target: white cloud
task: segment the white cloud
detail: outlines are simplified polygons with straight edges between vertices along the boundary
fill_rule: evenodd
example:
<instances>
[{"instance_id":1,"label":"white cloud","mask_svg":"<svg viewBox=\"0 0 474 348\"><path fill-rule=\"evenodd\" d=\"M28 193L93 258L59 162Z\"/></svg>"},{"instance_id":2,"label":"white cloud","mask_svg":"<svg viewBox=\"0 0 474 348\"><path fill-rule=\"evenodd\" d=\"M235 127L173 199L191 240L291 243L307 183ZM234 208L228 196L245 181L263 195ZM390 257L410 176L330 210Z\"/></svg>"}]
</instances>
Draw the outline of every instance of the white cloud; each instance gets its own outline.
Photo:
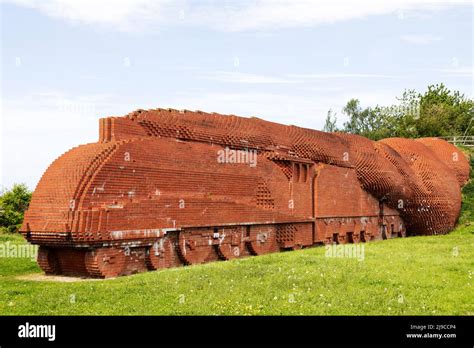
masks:
<instances>
[{"instance_id":1,"label":"white cloud","mask_svg":"<svg viewBox=\"0 0 474 348\"><path fill-rule=\"evenodd\" d=\"M447 2L423 0L403 0L395 1L361 0L357 1L345 0L315 1L309 0L262 0L251 2L242 2L246 5L227 8L205 8L200 15L210 12L215 20L215 25L219 28L232 31L279 28L317 25L364 18L376 15L382 15L415 9L432 10L440 9L448 6ZM450 2L449 5L461 3L469 3L468 1Z\"/></svg>"},{"instance_id":2,"label":"white cloud","mask_svg":"<svg viewBox=\"0 0 474 348\"><path fill-rule=\"evenodd\" d=\"M288 76L306 79L335 79L358 78L368 78L389 79L393 79L404 78L401 76L394 75L378 74L356 73L321 73L317 74L292 74Z\"/></svg>"},{"instance_id":3,"label":"white cloud","mask_svg":"<svg viewBox=\"0 0 474 348\"><path fill-rule=\"evenodd\" d=\"M22 6L35 9L51 17L61 18L74 23L82 23L109 27L115 29L131 31L138 30L151 30L167 24L176 25L209 26L220 30L233 31L256 30L265 30L279 28L307 26L365 18L369 16L401 13L412 11L438 10L457 5L470 5L470 0L453 0L449 1L425 0L405 0L391 1L369 0L331 0L323 1L301 0L278 0L228 1L224 2L180 0L175 1L165 0L6 0Z\"/></svg>"},{"instance_id":4,"label":"white cloud","mask_svg":"<svg viewBox=\"0 0 474 348\"><path fill-rule=\"evenodd\" d=\"M404 78L403 76L380 74L356 73L324 73L292 74L288 74L284 77L278 76L272 76L239 72L231 71L207 71L196 74L199 79L204 79L213 81L233 83L252 84L299 84L315 80L342 79L397 79Z\"/></svg>"},{"instance_id":5,"label":"white cloud","mask_svg":"<svg viewBox=\"0 0 474 348\"><path fill-rule=\"evenodd\" d=\"M164 18L164 10L172 8L172 1L168 0L160 0L156 1L144 0L8 0L5 2L11 2L24 7L35 9L48 16L65 20L72 23L79 23L102 26L120 30L130 31L141 30L149 26L152 22L161 23Z\"/></svg>"},{"instance_id":6,"label":"white cloud","mask_svg":"<svg viewBox=\"0 0 474 348\"><path fill-rule=\"evenodd\" d=\"M412 44L419 44L423 45L430 44L436 42L442 41L444 37L428 34L411 34L407 35L403 35L401 38L402 41Z\"/></svg>"},{"instance_id":7,"label":"white cloud","mask_svg":"<svg viewBox=\"0 0 474 348\"><path fill-rule=\"evenodd\" d=\"M463 77L474 78L474 67L470 66L472 67L457 67L446 69L440 69L439 71L448 75L449 76L459 77Z\"/></svg>"},{"instance_id":8,"label":"white cloud","mask_svg":"<svg viewBox=\"0 0 474 348\"><path fill-rule=\"evenodd\" d=\"M302 83L302 80L290 79L278 77L247 73L227 71L208 71L210 72L199 73L198 78L215 81L222 82L240 83L253 84L275 84L298 83Z\"/></svg>"}]
</instances>

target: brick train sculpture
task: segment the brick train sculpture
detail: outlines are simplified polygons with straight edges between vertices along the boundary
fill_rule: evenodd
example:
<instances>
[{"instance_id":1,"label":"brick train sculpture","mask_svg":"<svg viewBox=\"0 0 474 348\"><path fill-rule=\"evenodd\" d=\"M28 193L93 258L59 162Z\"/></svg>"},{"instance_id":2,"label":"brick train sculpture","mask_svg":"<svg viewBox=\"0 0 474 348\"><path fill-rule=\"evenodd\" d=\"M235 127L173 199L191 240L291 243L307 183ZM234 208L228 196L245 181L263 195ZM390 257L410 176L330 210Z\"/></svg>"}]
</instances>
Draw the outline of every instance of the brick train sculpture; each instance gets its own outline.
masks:
<instances>
[{"instance_id":1,"label":"brick train sculpture","mask_svg":"<svg viewBox=\"0 0 474 348\"><path fill-rule=\"evenodd\" d=\"M235 258L331 243L354 243L412 235L445 234L455 226L461 207L461 188L468 180L470 168L466 156L454 146L437 138L410 139L392 138L375 142L356 135L323 132L269 122L260 119L167 109L137 110L124 117L100 118L100 138L98 142L76 147L62 155L49 166L36 187L21 230L27 241L39 245L38 262L45 273L105 278L164 268Z\"/></svg>"}]
</instances>

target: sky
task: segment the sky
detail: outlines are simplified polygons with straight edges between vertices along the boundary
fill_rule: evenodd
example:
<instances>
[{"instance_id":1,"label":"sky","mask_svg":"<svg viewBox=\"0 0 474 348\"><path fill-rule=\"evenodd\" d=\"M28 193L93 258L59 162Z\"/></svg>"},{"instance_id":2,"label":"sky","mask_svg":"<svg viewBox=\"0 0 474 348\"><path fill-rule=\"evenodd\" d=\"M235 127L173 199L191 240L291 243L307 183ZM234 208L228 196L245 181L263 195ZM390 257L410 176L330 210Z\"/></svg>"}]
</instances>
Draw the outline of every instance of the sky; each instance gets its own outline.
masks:
<instances>
[{"instance_id":1,"label":"sky","mask_svg":"<svg viewBox=\"0 0 474 348\"><path fill-rule=\"evenodd\" d=\"M100 117L124 115L137 109L160 108L188 109L256 117L285 124L322 129L329 108L336 112L339 126L347 119L341 109L352 98L358 98L363 106L392 105L405 89L426 90L428 85L443 82L450 90L458 90L472 98L474 94L473 75L473 1L404 1L346 0L310 1L294 0L178 1L140 0L0 0L1 44L0 127L0 189L10 187L15 183L25 183L33 190L42 174L53 160L74 146L97 141Z\"/></svg>"}]
</instances>

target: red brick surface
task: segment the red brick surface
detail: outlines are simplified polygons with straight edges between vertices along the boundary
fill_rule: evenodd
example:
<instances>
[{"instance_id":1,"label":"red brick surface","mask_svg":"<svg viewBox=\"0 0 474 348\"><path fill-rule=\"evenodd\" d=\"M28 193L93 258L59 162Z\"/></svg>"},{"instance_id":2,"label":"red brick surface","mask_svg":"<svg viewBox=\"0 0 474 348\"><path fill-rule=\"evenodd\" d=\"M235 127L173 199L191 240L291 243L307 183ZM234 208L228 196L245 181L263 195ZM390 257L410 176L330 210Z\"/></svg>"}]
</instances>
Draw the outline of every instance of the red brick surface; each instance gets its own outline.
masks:
<instances>
[{"instance_id":1,"label":"red brick surface","mask_svg":"<svg viewBox=\"0 0 474 348\"><path fill-rule=\"evenodd\" d=\"M322 132L264 121L260 119L185 111L156 109L147 111L140 110L123 117L100 119L99 142L80 146L69 151L52 163L41 179L34 193L21 230L30 241L41 245L38 263L48 273L81 274L97 277L107 277L187 264L199 263L298 248L320 243L347 243L414 234L430 234L447 233L454 226L459 214L461 201L460 188L469 178L469 166L466 158L456 147L440 139L387 139L376 142L354 135ZM219 152L227 147L231 150L256 151L256 163L219 163Z\"/></svg>"}]
</instances>

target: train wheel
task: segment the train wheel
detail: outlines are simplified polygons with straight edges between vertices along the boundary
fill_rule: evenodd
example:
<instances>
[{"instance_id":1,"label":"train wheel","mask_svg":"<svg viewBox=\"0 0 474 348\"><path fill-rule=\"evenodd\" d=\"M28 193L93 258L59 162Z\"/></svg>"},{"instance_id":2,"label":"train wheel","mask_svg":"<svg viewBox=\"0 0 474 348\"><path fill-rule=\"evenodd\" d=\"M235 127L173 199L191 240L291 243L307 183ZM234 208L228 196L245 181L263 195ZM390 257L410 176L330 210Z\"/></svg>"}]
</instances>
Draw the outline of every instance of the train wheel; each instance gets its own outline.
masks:
<instances>
[{"instance_id":1,"label":"train wheel","mask_svg":"<svg viewBox=\"0 0 474 348\"><path fill-rule=\"evenodd\" d=\"M370 239L371 238L367 235L366 231L361 231L360 234L360 241L362 241L364 243L368 242Z\"/></svg>"},{"instance_id":2,"label":"train wheel","mask_svg":"<svg viewBox=\"0 0 474 348\"><path fill-rule=\"evenodd\" d=\"M322 244L325 245L331 245L336 243L334 242L332 237L326 237L326 238L322 240Z\"/></svg>"},{"instance_id":3,"label":"train wheel","mask_svg":"<svg viewBox=\"0 0 474 348\"><path fill-rule=\"evenodd\" d=\"M244 230L239 228L237 229L230 229L232 230L224 229L220 234L220 243L216 246L219 257L224 260L228 260L237 258L244 254L245 248L245 243L243 242Z\"/></svg>"},{"instance_id":4,"label":"train wheel","mask_svg":"<svg viewBox=\"0 0 474 348\"><path fill-rule=\"evenodd\" d=\"M346 244L347 242L347 238L345 234L344 235L340 234L339 233L337 237L338 239L338 244Z\"/></svg>"},{"instance_id":5,"label":"train wheel","mask_svg":"<svg viewBox=\"0 0 474 348\"><path fill-rule=\"evenodd\" d=\"M100 248L92 250L86 253L85 260L86 267L89 275L93 277L104 278L116 277L122 274L123 270L124 271L126 260L125 250L119 248L110 247L106 248Z\"/></svg>"},{"instance_id":6,"label":"train wheel","mask_svg":"<svg viewBox=\"0 0 474 348\"><path fill-rule=\"evenodd\" d=\"M149 249L147 249L145 261L148 269L151 270L157 270L157 269L173 267L175 264L175 247L173 242L167 235L154 243Z\"/></svg>"},{"instance_id":7,"label":"train wheel","mask_svg":"<svg viewBox=\"0 0 474 348\"><path fill-rule=\"evenodd\" d=\"M46 274L51 275L60 274L61 272L60 265L55 252L54 249L47 248L43 246L40 246L38 252L37 261L40 267Z\"/></svg>"},{"instance_id":8,"label":"train wheel","mask_svg":"<svg viewBox=\"0 0 474 348\"><path fill-rule=\"evenodd\" d=\"M359 243L361 240L361 238L359 234L354 234L352 237L352 242L355 243Z\"/></svg>"},{"instance_id":9,"label":"train wheel","mask_svg":"<svg viewBox=\"0 0 474 348\"><path fill-rule=\"evenodd\" d=\"M183 261L184 262L189 265L194 264L198 264L213 260L217 260L218 258L213 243L213 233L209 230L203 230L195 229L197 230L181 231L178 238L178 248L179 254Z\"/></svg>"},{"instance_id":10,"label":"train wheel","mask_svg":"<svg viewBox=\"0 0 474 348\"><path fill-rule=\"evenodd\" d=\"M250 252L254 255L260 255L279 251L279 248L276 237L276 228L273 226L251 226L248 233L249 240L248 245Z\"/></svg>"}]
</instances>

